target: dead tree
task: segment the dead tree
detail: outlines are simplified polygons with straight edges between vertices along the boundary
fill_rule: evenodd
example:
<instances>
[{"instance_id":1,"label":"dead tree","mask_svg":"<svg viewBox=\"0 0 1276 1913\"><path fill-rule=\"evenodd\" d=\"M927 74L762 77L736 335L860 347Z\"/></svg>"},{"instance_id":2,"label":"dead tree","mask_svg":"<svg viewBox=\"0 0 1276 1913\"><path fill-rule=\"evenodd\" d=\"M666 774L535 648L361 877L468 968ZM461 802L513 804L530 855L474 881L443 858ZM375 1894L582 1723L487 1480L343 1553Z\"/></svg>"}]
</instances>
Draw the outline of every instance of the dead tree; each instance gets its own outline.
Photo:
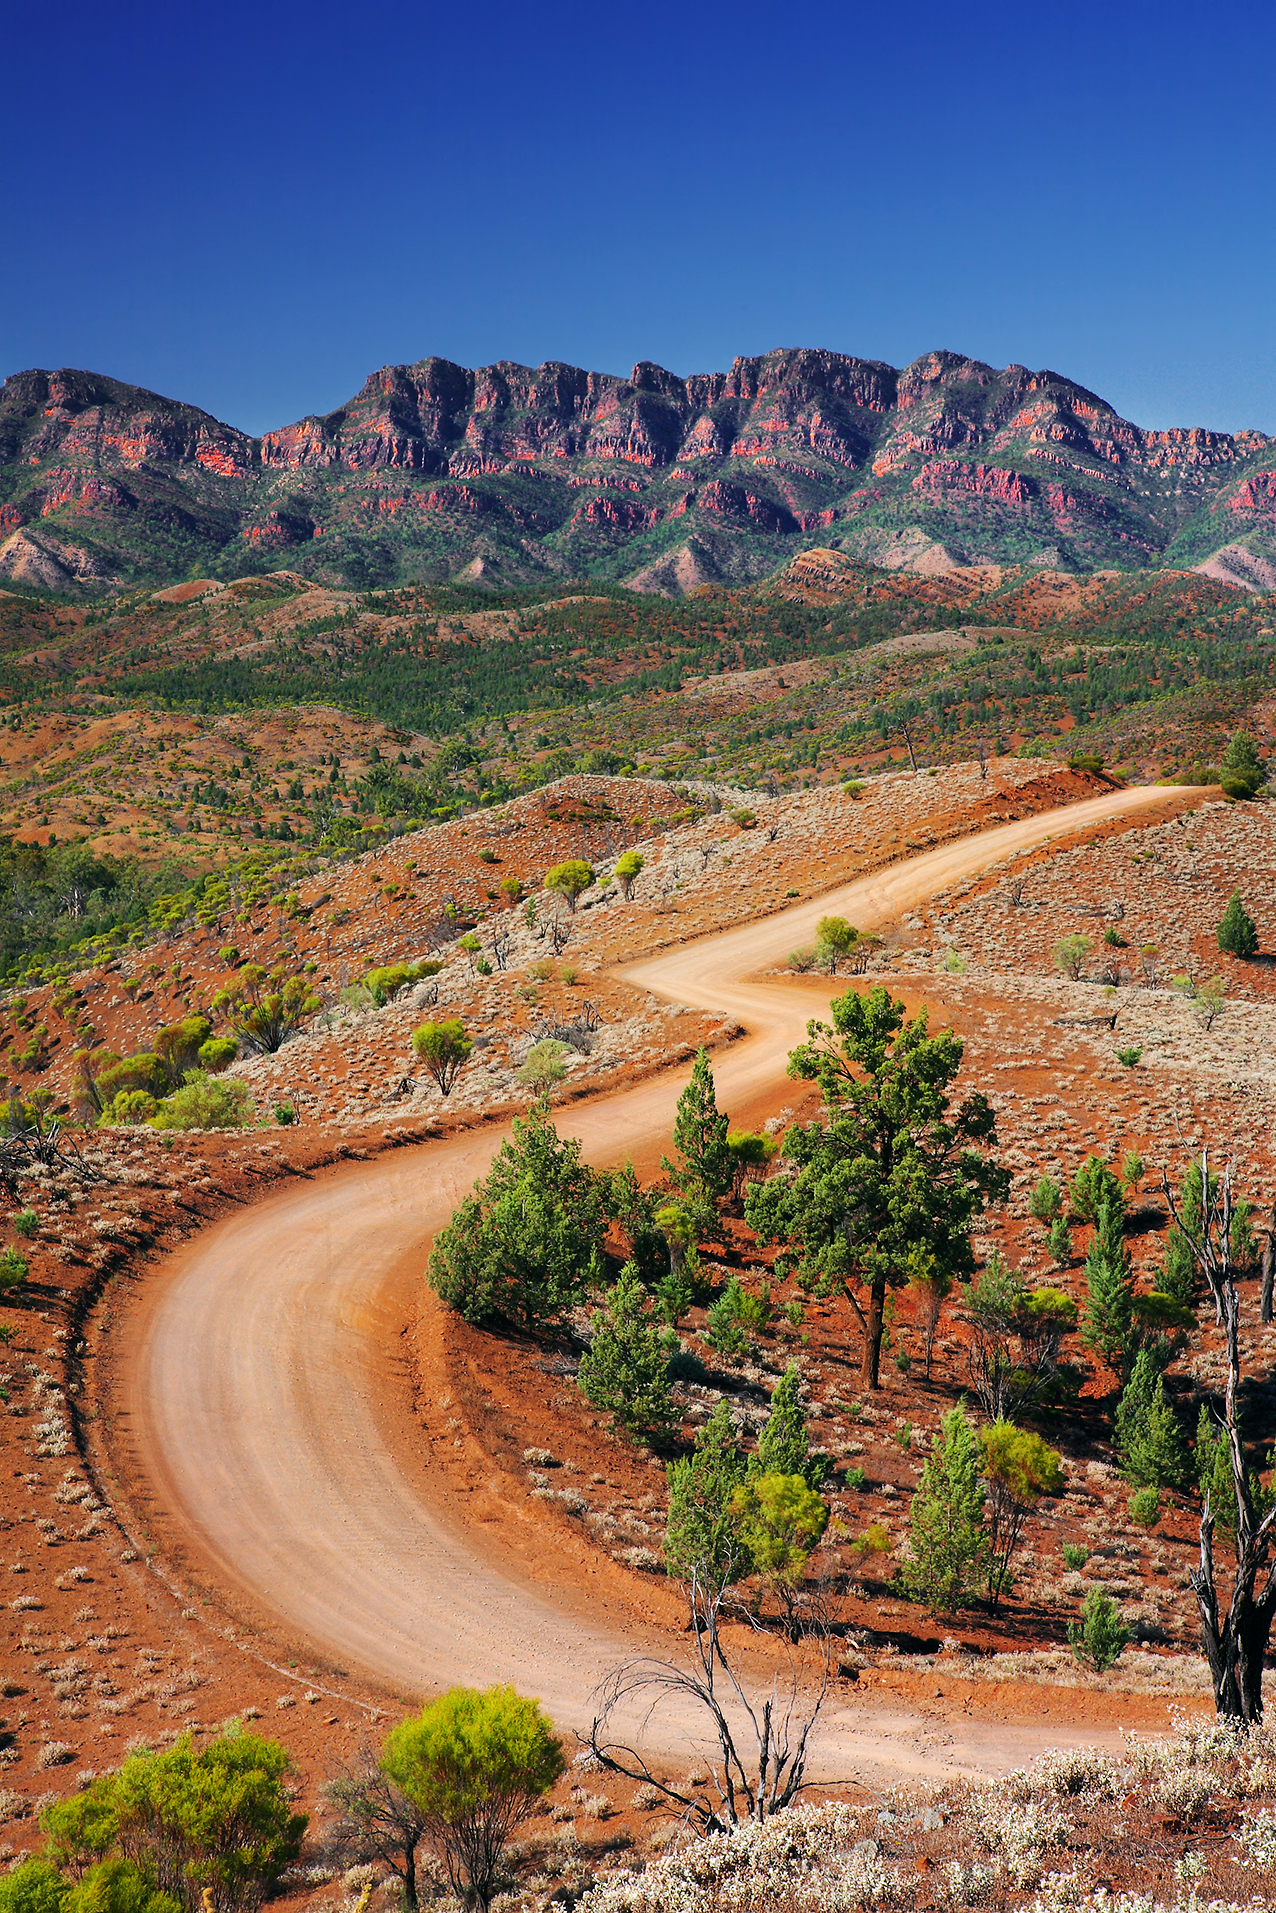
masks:
<instances>
[{"instance_id":1,"label":"dead tree","mask_svg":"<svg viewBox=\"0 0 1276 1913\"><path fill-rule=\"evenodd\" d=\"M1161 1185L1173 1220L1187 1242L1195 1264L1208 1285L1226 1341L1226 1378L1222 1426L1227 1442L1236 1508L1235 1567L1229 1606L1222 1611L1217 1587L1213 1545L1215 1512L1207 1489L1200 1521L1200 1564L1188 1574L1200 1613L1203 1650L1209 1664L1217 1714L1255 1724L1263 1719L1262 1680L1264 1661L1276 1612L1276 1565L1271 1558L1276 1505L1260 1517L1242 1443L1239 1414L1240 1362L1239 1335L1240 1302L1231 1260L1232 1199L1230 1165L1226 1165L1212 1190L1206 1149L1201 1151L1201 1217L1199 1231L1190 1230L1164 1172Z\"/></svg>"},{"instance_id":2,"label":"dead tree","mask_svg":"<svg viewBox=\"0 0 1276 1913\"><path fill-rule=\"evenodd\" d=\"M776 1674L766 1698L751 1697L726 1651L721 1632L724 1608L773 1642L776 1637L733 1593L725 1577L694 1567L686 1585L696 1659L690 1669L651 1657L634 1658L614 1670L596 1689L597 1709L586 1744L604 1769L655 1788L705 1834L721 1832L749 1821L761 1822L794 1802L804 1789L809 1744L832 1681L831 1630L821 1591L814 1594L804 1639L819 1646L819 1671L812 1691L804 1682L797 1648L789 1644L787 1680ZM663 1699L694 1702L705 1713L718 1746L718 1760L709 1760L714 1799L705 1784L671 1783L656 1776L642 1752L612 1737L614 1715L634 1705L645 1708L648 1719Z\"/></svg>"},{"instance_id":3,"label":"dead tree","mask_svg":"<svg viewBox=\"0 0 1276 1913\"><path fill-rule=\"evenodd\" d=\"M418 1906L418 1850L428 1830L425 1815L385 1774L371 1750L365 1747L356 1767L339 1773L323 1790L328 1803L337 1810L337 1819L329 1830L327 1845L333 1856L347 1863L381 1861L400 1880L404 1913L415 1913Z\"/></svg>"}]
</instances>

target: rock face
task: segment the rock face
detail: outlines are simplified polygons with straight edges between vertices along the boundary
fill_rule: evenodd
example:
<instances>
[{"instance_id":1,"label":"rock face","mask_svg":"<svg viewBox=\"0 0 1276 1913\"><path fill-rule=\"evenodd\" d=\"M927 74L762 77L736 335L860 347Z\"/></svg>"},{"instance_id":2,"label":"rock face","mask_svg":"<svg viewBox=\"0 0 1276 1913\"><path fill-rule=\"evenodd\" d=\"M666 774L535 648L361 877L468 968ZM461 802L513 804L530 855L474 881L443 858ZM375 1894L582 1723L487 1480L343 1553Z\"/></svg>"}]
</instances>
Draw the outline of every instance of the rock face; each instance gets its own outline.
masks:
<instances>
[{"instance_id":1,"label":"rock face","mask_svg":"<svg viewBox=\"0 0 1276 1913\"><path fill-rule=\"evenodd\" d=\"M107 579L159 582L199 570L220 578L277 564L363 586L416 578L466 577L505 585L557 576L629 580L640 588L672 592L762 577L811 544L896 568L933 570L976 562L1042 562L1074 569L1216 562L1240 588L1258 588L1276 558L1276 475L1270 438L1195 430L1143 431L1066 377L1013 365L1003 370L939 351L902 370L825 351L794 348L736 360L729 371L681 378L643 361L625 378L552 362L533 369L507 362L472 370L438 359L377 370L347 405L252 439L198 410L92 373L30 371L11 376L0 392L0 534L30 533L66 576L43 588L91 588ZM55 556L58 543L79 555L70 565Z\"/></svg>"}]
</instances>

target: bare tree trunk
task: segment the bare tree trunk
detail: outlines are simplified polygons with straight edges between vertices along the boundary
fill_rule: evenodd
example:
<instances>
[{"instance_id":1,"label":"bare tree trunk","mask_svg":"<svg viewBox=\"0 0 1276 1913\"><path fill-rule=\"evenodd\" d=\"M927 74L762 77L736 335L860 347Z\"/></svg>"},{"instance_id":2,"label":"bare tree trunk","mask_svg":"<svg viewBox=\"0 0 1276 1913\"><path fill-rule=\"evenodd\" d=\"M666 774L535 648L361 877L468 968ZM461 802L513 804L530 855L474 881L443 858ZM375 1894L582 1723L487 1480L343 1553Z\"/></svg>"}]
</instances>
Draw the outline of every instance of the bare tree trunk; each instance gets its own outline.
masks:
<instances>
[{"instance_id":1,"label":"bare tree trunk","mask_svg":"<svg viewBox=\"0 0 1276 1913\"><path fill-rule=\"evenodd\" d=\"M1273 1321L1273 1279L1276 1272L1276 1203L1274 1203L1272 1216L1261 1257L1260 1320L1265 1326Z\"/></svg>"},{"instance_id":2,"label":"bare tree trunk","mask_svg":"<svg viewBox=\"0 0 1276 1913\"><path fill-rule=\"evenodd\" d=\"M1203 1651L1209 1664L1217 1714L1254 1723L1263 1719L1262 1671L1276 1610L1276 1566L1270 1557L1276 1507L1259 1520L1240 1435L1239 1412L1240 1359L1239 1340L1239 1297L1231 1264L1230 1235L1233 1212L1229 1164L1224 1167L1217 1193L1211 1193L1207 1150L1200 1156L1202 1208L1199 1236L1188 1231L1165 1174L1161 1184L1173 1219L1184 1236L1214 1298L1217 1320L1225 1330L1227 1363L1223 1418L1237 1508L1236 1560L1231 1597L1226 1613L1220 1611L1213 1554L1214 1514L1207 1491L1200 1526L1200 1558L1188 1575L1201 1617Z\"/></svg>"},{"instance_id":3,"label":"bare tree trunk","mask_svg":"<svg viewBox=\"0 0 1276 1913\"><path fill-rule=\"evenodd\" d=\"M899 727L907 748L911 769L915 772L918 768L913 745L908 725L901 721Z\"/></svg>"},{"instance_id":4,"label":"bare tree trunk","mask_svg":"<svg viewBox=\"0 0 1276 1913\"><path fill-rule=\"evenodd\" d=\"M870 1294L867 1318L864 1324L864 1335L860 1382L862 1388L876 1390L880 1385L880 1362L885 1294L885 1277L874 1281Z\"/></svg>"}]
</instances>

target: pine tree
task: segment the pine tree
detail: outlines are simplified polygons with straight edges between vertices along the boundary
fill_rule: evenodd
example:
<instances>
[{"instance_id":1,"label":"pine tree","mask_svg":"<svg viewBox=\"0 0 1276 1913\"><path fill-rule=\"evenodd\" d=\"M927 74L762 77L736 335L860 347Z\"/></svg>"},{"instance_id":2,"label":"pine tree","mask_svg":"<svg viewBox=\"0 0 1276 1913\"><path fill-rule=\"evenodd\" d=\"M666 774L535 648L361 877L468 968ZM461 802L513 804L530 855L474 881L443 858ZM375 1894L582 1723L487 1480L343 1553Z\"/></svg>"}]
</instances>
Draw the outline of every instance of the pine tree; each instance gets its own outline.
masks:
<instances>
[{"instance_id":1,"label":"pine tree","mask_svg":"<svg viewBox=\"0 0 1276 1913\"><path fill-rule=\"evenodd\" d=\"M1089 1301L1081 1338L1119 1380L1125 1373L1131 1341L1133 1286L1131 1260L1122 1235L1123 1208L1105 1199L1098 1209L1096 1230L1084 1263Z\"/></svg>"},{"instance_id":2,"label":"pine tree","mask_svg":"<svg viewBox=\"0 0 1276 1913\"><path fill-rule=\"evenodd\" d=\"M1139 1351L1117 1409L1115 1420L1115 1442L1123 1460L1126 1478L1137 1487L1183 1489L1189 1476L1186 1449L1178 1419L1166 1393L1164 1379L1152 1350L1145 1348Z\"/></svg>"},{"instance_id":3,"label":"pine tree","mask_svg":"<svg viewBox=\"0 0 1276 1913\"><path fill-rule=\"evenodd\" d=\"M791 1363L773 1390L768 1419L760 1434L756 1459L750 1472L761 1475L801 1476L809 1489L818 1491L826 1479L829 1465L826 1456L811 1456L806 1418L800 1402L798 1368Z\"/></svg>"},{"instance_id":4,"label":"pine tree","mask_svg":"<svg viewBox=\"0 0 1276 1913\"><path fill-rule=\"evenodd\" d=\"M1234 891L1217 929L1217 941L1219 950L1246 959L1256 954L1259 946L1256 922L1247 912L1238 893Z\"/></svg>"},{"instance_id":5,"label":"pine tree","mask_svg":"<svg viewBox=\"0 0 1276 1913\"><path fill-rule=\"evenodd\" d=\"M701 1579L726 1582L737 1580L749 1569L749 1554L737 1531L731 1507L733 1494L747 1477L747 1460L737 1441L726 1402L720 1402L699 1431L692 1454L667 1466L669 1496L664 1554L666 1570L673 1579L690 1580L694 1572Z\"/></svg>"},{"instance_id":6,"label":"pine tree","mask_svg":"<svg viewBox=\"0 0 1276 1913\"><path fill-rule=\"evenodd\" d=\"M699 1195L711 1202L729 1193L734 1185L735 1163L727 1144L730 1116L718 1111L714 1080L707 1051L702 1047L697 1053L689 1083L678 1099L672 1139L681 1161L676 1165L662 1158L662 1167L686 1192Z\"/></svg>"},{"instance_id":7,"label":"pine tree","mask_svg":"<svg viewBox=\"0 0 1276 1913\"><path fill-rule=\"evenodd\" d=\"M646 1441L668 1436L677 1423L677 1414L669 1394L668 1359L665 1341L649 1311L647 1297L634 1263L626 1263L608 1298L606 1309L595 1314L592 1344L579 1363L578 1386L592 1404L611 1413L617 1423Z\"/></svg>"},{"instance_id":8,"label":"pine tree","mask_svg":"<svg viewBox=\"0 0 1276 1913\"><path fill-rule=\"evenodd\" d=\"M910 1526L911 1557L904 1567L904 1580L916 1598L926 1601L933 1612L950 1612L972 1600L984 1576L988 1545L984 1524L985 1491L980 1478L980 1453L972 1423L959 1403L945 1417L924 1468L921 1484L911 1503Z\"/></svg>"}]
</instances>

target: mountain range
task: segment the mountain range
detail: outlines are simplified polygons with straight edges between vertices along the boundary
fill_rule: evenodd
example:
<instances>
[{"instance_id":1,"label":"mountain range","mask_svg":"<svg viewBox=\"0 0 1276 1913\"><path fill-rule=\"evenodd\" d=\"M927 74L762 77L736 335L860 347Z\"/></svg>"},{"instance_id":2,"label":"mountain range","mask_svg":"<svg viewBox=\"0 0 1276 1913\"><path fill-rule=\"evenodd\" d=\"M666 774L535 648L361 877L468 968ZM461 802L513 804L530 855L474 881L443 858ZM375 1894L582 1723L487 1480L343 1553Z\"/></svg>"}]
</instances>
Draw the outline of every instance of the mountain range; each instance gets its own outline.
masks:
<instances>
[{"instance_id":1,"label":"mountain range","mask_svg":"<svg viewBox=\"0 0 1276 1913\"><path fill-rule=\"evenodd\" d=\"M812 348L735 359L730 371L680 377L644 361L626 379L551 362L534 369L506 362L472 370L436 358L379 369L346 405L254 438L196 408L99 374L74 370L16 372L0 387L0 576L22 587L84 595L196 577L231 578L280 568L365 589L412 580L459 580L495 589L587 578L665 594L762 579L814 544L881 567L934 572L967 565L1025 565L1073 572L1188 567L1248 589L1276 589L1276 441L1261 433L1142 429L1065 376L1015 365L1000 370L950 352L933 352L903 369Z\"/></svg>"}]
</instances>

